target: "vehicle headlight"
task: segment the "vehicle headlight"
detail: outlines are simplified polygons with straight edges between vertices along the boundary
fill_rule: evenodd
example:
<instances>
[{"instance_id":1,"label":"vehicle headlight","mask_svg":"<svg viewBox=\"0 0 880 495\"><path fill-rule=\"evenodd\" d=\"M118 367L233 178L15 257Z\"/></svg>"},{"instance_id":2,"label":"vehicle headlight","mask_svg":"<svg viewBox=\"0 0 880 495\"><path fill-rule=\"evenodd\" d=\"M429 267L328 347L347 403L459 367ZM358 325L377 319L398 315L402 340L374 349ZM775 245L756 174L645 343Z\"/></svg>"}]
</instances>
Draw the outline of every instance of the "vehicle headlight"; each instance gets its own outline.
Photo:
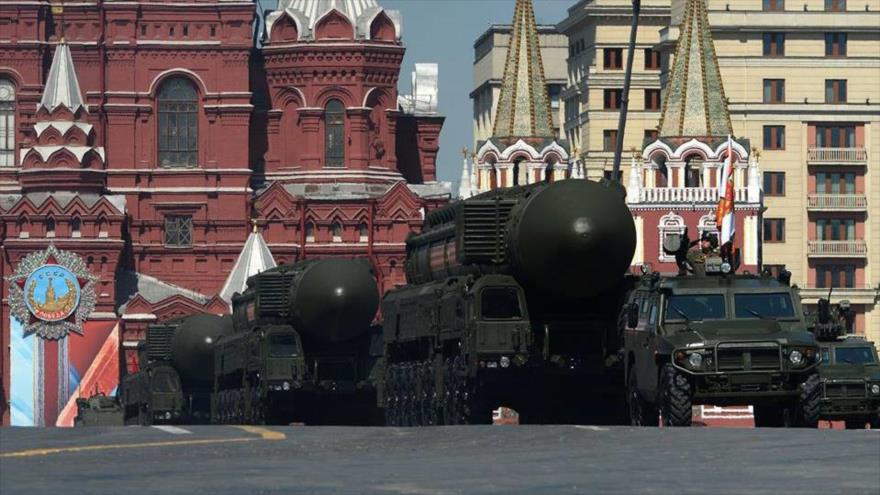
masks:
<instances>
[{"instance_id":1,"label":"vehicle headlight","mask_svg":"<svg viewBox=\"0 0 880 495\"><path fill-rule=\"evenodd\" d=\"M170 420L172 416L172 413L169 411L168 410L165 414L165 418L166 420Z\"/></svg>"},{"instance_id":2,"label":"vehicle headlight","mask_svg":"<svg viewBox=\"0 0 880 495\"><path fill-rule=\"evenodd\" d=\"M688 356L688 362L691 367L698 369L701 367L703 359L701 353L693 353Z\"/></svg>"},{"instance_id":3,"label":"vehicle headlight","mask_svg":"<svg viewBox=\"0 0 880 495\"><path fill-rule=\"evenodd\" d=\"M510 361L509 357L505 356L502 356L499 361L501 368L508 368L510 365Z\"/></svg>"},{"instance_id":4,"label":"vehicle headlight","mask_svg":"<svg viewBox=\"0 0 880 495\"><path fill-rule=\"evenodd\" d=\"M290 389L290 383L286 381L284 381L282 385L282 389L285 391L289 391Z\"/></svg>"},{"instance_id":5,"label":"vehicle headlight","mask_svg":"<svg viewBox=\"0 0 880 495\"><path fill-rule=\"evenodd\" d=\"M731 272L732 268L731 264L727 262L723 262L721 265L721 272L726 274Z\"/></svg>"},{"instance_id":6,"label":"vehicle headlight","mask_svg":"<svg viewBox=\"0 0 880 495\"><path fill-rule=\"evenodd\" d=\"M880 384L874 384L871 386L871 390L872 394L876 394L874 395L880 394Z\"/></svg>"},{"instance_id":7,"label":"vehicle headlight","mask_svg":"<svg viewBox=\"0 0 880 495\"><path fill-rule=\"evenodd\" d=\"M789 355L789 359L792 364L799 366L804 363L804 358L803 353L797 350L792 350Z\"/></svg>"}]
</instances>

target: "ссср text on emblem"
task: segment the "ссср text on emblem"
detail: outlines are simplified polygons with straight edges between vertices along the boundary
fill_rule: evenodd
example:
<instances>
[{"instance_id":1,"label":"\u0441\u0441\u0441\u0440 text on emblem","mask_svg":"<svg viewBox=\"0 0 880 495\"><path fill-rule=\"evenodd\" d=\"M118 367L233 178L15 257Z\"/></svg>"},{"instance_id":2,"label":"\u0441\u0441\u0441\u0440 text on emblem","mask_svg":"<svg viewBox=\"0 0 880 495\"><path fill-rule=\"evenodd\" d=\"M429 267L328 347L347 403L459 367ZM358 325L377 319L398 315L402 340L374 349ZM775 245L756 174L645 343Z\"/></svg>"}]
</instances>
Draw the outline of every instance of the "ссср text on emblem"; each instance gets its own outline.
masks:
<instances>
[{"instance_id":1,"label":"\u0441\u0441\u0441\u0440 text on emblem","mask_svg":"<svg viewBox=\"0 0 880 495\"><path fill-rule=\"evenodd\" d=\"M10 281L10 304L11 314L23 324L25 335L33 333L45 339L62 339L71 331L82 333L83 323L95 308L96 303L95 284L97 278L89 273L83 259L75 253L59 250L51 244L46 250L32 253L23 258L15 273L6 279Z\"/></svg>"}]
</instances>

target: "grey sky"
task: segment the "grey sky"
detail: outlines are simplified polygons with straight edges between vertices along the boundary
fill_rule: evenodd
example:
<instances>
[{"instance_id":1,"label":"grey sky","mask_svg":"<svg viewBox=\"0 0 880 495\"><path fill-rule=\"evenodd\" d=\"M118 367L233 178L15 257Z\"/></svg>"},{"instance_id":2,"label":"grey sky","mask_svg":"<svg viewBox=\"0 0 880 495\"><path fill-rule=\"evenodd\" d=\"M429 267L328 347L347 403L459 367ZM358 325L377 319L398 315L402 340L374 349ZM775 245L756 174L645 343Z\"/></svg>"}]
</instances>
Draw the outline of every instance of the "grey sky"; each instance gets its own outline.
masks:
<instances>
[{"instance_id":1,"label":"grey sky","mask_svg":"<svg viewBox=\"0 0 880 495\"><path fill-rule=\"evenodd\" d=\"M410 90L410 73L415 62L439 62L440 112L447 117L441 136L438 164L440 179L457 183L461 169L461 150L463 146L472 147L472 107L469 94L473 88L473 42L490 24L511 23L515 0L379 0L380 6L401 11L403 19L403 40L407 49L399 85L400 93L407 94ZM555 24L564 18L568 8L575 4L577 0L533 0L538 23ZM274 8L278 0L261 0L264 7Z\"/></svg>"}]
</instances>

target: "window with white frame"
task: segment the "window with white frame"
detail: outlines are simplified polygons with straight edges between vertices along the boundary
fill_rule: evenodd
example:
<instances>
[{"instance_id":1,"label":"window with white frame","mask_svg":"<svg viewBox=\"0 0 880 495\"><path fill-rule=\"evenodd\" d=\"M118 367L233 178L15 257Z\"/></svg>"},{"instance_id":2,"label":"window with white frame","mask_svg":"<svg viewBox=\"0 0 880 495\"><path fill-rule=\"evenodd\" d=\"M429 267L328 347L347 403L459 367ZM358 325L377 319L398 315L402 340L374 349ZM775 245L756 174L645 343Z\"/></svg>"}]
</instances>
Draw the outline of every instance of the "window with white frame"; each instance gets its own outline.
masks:
<instances>
[{"instance_id":1,"label":"window with white frame","mask_svg":"<svg viewBox=\"0 0 880 495\"><path fill-rule=\"evenodd\" d=\"M658 227L660 239L659 260L662 262L670 262L675 261L675 256L666 254L663 249L667 237L674 236L679 236L683 234L686 226L683 218L672 211L661 217Z\"/></svg>"},{"instance_id":2,"label":"window with white frame","mask_svg":"<svg viewBox=\"0 0 880 495\"><path fill-rule=\"evenodd\" d=\"M15 167L15 88L10 79L0 78L0 167Z\"/></svg>"}]
</instances>

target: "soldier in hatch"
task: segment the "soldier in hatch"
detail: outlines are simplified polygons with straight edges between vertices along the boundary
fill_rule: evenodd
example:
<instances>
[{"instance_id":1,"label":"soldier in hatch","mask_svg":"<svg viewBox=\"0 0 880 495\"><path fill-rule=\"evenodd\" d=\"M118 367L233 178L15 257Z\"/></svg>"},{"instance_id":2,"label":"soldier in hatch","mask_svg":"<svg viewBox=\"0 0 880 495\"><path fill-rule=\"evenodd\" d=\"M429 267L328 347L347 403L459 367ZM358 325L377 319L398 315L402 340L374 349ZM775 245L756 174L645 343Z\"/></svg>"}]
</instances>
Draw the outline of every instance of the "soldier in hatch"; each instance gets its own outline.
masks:
<instances>
[{"instance_id":1,"label":"soldier in hatch","mask_svg":"<svg viewBox=\"0 0 880 495\"><path fill-rule=\"evenodd\" d=\"M717 240L707 232L703 232L698 246L688 252L687 261L690 271L696 276L706 276L706 260L711 254L717 254Z\"/></svg>"}]
</instances>

